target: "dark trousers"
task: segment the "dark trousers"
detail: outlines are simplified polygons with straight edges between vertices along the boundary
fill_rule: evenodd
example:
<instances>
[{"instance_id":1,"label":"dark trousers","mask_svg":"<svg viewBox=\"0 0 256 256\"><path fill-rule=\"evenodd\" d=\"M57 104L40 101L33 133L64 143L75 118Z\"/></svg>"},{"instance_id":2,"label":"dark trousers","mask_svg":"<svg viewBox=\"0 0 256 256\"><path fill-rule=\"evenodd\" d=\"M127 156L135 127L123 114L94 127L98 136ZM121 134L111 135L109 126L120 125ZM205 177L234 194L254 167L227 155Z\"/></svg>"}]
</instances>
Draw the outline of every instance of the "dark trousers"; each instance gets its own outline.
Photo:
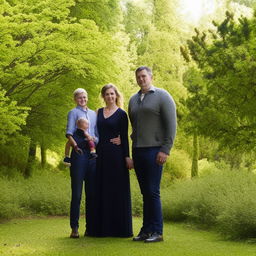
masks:
<instances>
[{"instance_id":1,"label":"dark trousers","mask_svg":"<svg viewBox=\"0 0 256 256\"><path fill-rule=\"evenodd\" d=\"M134 166L136 174L139 184L142 196L143 196L143 225L140 231L145 233L156 232L162 235L163 227L162 210L160 196L160 184L162 173L162 167L156 163L156 157L159 151L160 147L150 147L148 148L133 148L133 154Z\"/></svg>"},{"instance_id":2,"label":"dark trousers","mask_svg":"<svg viewBox=\"0 0 256 256\"><path fill-rule=\"evenodd\" d=\"M74 151L72 151L71 156L71 165L70 169L71 183L71 189L72 193L70 211L70 224L71 228L78 228L79 226L80 207L83 185L85 183L84 187L86 196L85 209L85 216L88 224L86 220L86 225L90 225L89 221L92 217L93 213L92 208L93 210L93 203L95 183L96 159L89 160L89 150L84 150L84 152L81 156Z\"/></svg>"}]
</instances>

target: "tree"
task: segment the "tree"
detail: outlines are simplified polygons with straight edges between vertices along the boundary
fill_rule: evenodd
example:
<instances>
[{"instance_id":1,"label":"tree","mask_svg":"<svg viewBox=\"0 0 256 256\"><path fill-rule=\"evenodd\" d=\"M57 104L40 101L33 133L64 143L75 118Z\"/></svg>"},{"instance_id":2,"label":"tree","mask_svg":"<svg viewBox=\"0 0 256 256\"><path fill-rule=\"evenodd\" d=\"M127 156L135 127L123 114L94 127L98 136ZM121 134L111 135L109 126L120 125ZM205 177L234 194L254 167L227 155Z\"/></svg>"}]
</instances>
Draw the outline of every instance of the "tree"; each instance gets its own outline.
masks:
<instances>
[{"instance_id":1,"label":"tree","mask_svg":"<svg viewBox=\"0 0 256 256\"><path fill-rule=\"evenodd\" d=\"M17 106L17 102L13 101L12 101L7 97L5 97L5 92L4 90L0 90L0 131L1 135L0 140L0 145L7 143L10 136L14 136L16 133L22 129L22 126L26 124L26 118L28 114L29 108L25 107L19 107Z\"/></svg>"},{"instance_id":2,"label":"tree","mask_svg":"<svg viewBox=\"0 0 256 256\"><path fill-rule=\"evenodd\" d=\"M0 35L1 40L0 49L1 54L0 63L0 82L5 91L5 96L16 101L18 106L30 106L30 111L26 126L22 132L31 139L30 156L35 158L35 146L40 145L46 148L51 147L59 137L64 135L63 129L66 118L67 111L72 105L72 100L68 103L67 99L73 99L70 96L75 88L81 85L90 91L94 91L92 87L102 83L110 78L117 76L118 70L112 60L113 55L119 45L114 42L109 34L100 32L94 21L90 20L78 20L70 15L70 9L76 2L61 0L51 1L25 0L12 2L3 0L0 9L1 30Z\"/></svg>"},{"instance_id":3,"label":"tree","mask_svg":"<svg viewBox=\"0 0 256 256\"><path fill-rule=\"evenodd\" d=\"M70 15L79 19L84 19L93 20L100 29L100 30L105 31L112 31L112 32L117 30L121 17L121 11L120 7L119 0L99 0L95 1L81 0L76 0L76 4L71 8L71 12Z\"/></svg>"},{"instance_id":4,"label":"tree","mask_svg":"<svg viewBox=\"0 0 256 256\"><path fill-rule=\"evenodd\" d=\"M205 103L201 113L198 118L198 123L197 127L201 135L208 136L217 140L223 145L227 146L231 149L238 149L244 151L249 151L255 148L256 121L255 116L256 103L255 99L256 93L255 86L256 82L254 74L256 65L255 54L255 29L256 19L249 20L245 17L241 17L238 24L235 23L232 14L227 11L225 20L221 24L214 23L216 27L216 32L211 32L212 36L212 42L207 43L205 34L198 32L188 43L191 56L201 70L206 84L206 93L200 97Z\"/></svg>"}]
</instances>

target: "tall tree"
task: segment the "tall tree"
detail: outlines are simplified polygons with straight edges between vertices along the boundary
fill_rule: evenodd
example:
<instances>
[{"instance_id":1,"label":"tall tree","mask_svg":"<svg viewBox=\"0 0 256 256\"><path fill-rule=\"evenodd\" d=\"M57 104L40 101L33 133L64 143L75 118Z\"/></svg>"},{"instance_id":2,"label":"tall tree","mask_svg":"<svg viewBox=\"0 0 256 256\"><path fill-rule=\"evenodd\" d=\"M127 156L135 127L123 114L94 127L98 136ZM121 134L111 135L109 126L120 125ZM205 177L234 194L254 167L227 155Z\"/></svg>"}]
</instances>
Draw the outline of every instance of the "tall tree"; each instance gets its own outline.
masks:
<instances>
[{"instance_id":1,"label":"tall tree","mask_svg":"<svg viewBox=\"0 0 256 256\"><path fill-rule=\"evenodd\" d=\"M92 91L91 87L102 83L112 76L116 77L118 70L112 59L118 45L109 34L100 32L94 21L88 20L80 20L70 17L70 8L75 5L75 1L58 0L53 2L48 0L42 2L37 0L7 1L3 0L0 10L1 29L0 33L1 41L0 50L1 54L0 63L0 82L5 91L5 96L17 101L18 105L31 107L24 132L31 140L31 146L29 152L35 156L34 146L42 143L46 148L55 143L57 138L64 134L63 129L67 110L72 103L67 103L68 97L76 87L81 84Z\"/></svg>"},{"instance_id":2,"label":"tall tree","mask_svg":"<svg viewBox=\"0 0 256 256\"><path fill-rule=\"evenodd\" d=\"M244 17L240 18L238 25L234 21L233 15L228 12L225 20L219 24L215 23L217 33L212 32L212 43L207 43L204 35L198 31L196 36L188 42L189 49L192 57L201 69L207 86L207 93L200 98L204 100L205 104L198 123L198 128L201 134L217 139L223 145L229 146L232 149L236 148L245 151L255 149L255 134L256 128L255 115L256 103L255 98L256 94L255 87L256 82L254 77L255 67L255 27L256 21L255 17L250 20Z\"/></svg>"}]
</instances>

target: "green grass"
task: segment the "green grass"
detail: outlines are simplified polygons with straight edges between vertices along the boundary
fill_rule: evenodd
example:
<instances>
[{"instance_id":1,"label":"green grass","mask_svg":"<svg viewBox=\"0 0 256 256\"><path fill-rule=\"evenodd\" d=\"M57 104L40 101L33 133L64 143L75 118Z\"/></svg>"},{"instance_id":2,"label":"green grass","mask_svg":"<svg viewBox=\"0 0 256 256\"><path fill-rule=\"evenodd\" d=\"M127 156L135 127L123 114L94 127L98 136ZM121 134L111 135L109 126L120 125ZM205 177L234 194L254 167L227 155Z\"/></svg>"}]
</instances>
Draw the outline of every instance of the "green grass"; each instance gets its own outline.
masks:
<instances>
[{"instance_id":1,"label":"green grass","mask_svg":"<svg viewBox=\"0 0 256 256\"><path fill-rule=\"evenodd\" d=\"M71 239L68 237L69 233L69 221L67 217L58 217L54 218L28 219L18 219L0 224L0 256L24 255L28 256L32 255L39 256L43 255L48 256L108 256L146 256L150 255L163 256L221 256L246 256L255 255L256 245L243 242L237 242L223 241L218 234L211 232L196 230L183 224L164 223L164 237L165 241L163 243L147 244L140 242L132 242L130 238L100 238L82 237L79 239ZM134 233L137 234L141 223L141 218L134 218ZM84 230L84 221L81 219L81 228L80 233L83 234Z\"/></svg>"}]
</instances>

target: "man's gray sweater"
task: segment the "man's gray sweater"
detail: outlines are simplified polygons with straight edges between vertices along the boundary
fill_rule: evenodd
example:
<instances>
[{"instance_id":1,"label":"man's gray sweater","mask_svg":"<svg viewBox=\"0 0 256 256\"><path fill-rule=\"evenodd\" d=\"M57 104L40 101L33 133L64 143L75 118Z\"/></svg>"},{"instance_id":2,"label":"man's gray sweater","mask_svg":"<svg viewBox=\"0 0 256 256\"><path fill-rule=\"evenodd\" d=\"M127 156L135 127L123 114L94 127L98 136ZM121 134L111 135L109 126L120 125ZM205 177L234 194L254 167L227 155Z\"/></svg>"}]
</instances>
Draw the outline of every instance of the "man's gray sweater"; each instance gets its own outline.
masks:
<instances>
[{"instance_id":1,"label":"man's gray sweater","mask_svg":"<svg viewBox=\"0 0 256 256\"><path fill-rule=\"evenodd\" d=\"M176 108L175 103L173 99L168 92L160 88L152 87L149 92L145 94L143 100L141 100L141 91L132 96L129 103L128 112L130 120L132 125L133 131L131 135L132 143L135 148L160 146L160 151L169 154L170 150L173 145L176 132Z\"/></svg>"}]
</instances>

